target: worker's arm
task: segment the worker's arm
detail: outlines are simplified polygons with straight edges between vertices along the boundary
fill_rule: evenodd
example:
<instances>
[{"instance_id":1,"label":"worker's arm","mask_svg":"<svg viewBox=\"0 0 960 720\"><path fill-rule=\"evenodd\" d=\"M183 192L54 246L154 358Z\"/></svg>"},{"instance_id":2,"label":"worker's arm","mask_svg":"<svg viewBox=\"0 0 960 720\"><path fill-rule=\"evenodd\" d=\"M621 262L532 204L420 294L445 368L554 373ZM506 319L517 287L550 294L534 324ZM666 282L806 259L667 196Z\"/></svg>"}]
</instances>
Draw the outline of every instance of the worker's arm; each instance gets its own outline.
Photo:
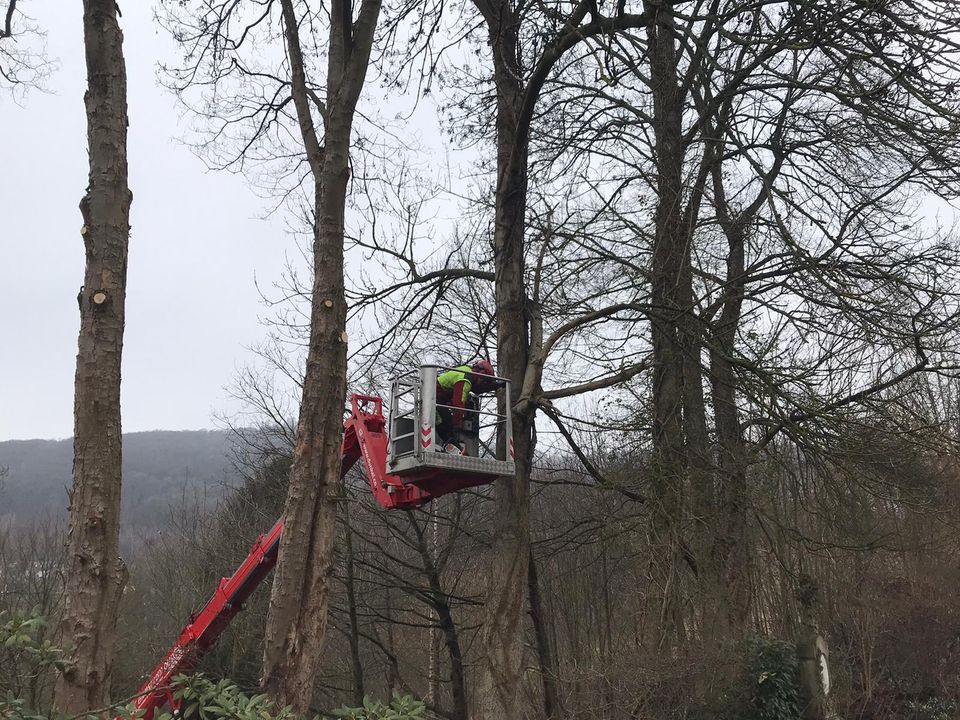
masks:
<instances>
[{"instance_id":1,"label":"worker's arm","mask_svg":"<svg viewBox=\"0 0 960 720\"><path fill-rule=\"evenodd\" d=\"M452 413L452 424L453 428L458 429L462 428L464 417L464 409L471 390L471 384L469 380L464 379L457 382L454 386L451 401L451 405L455 408Z\"/></svg>"},{"instance_id":2,"label":"worker's arm","mask_svg":"<svg viewBox=\"0 0 960 720\"><path fill-rule=\"evenodd\" d=\"M473 392L479 395L493 392L505 386L505 380L492 378L488 376L482 376L477 377L473 385Z\"/></svg>"}]
</instances>

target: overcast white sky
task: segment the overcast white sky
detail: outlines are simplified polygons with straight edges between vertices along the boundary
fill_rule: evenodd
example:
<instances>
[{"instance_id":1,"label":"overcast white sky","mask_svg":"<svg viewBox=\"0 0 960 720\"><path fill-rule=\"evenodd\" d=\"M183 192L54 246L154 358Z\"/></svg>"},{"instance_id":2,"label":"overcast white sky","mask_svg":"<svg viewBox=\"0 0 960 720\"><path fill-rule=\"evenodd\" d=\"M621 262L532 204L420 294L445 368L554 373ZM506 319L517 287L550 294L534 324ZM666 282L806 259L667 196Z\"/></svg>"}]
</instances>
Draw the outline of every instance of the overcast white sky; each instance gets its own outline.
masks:
<instances>
[{"instance_id":1,"label":"overcast white sky","mask_svg":"<svg viewBox=\"0 0 960 720\"><path fill-rule=\"evenodd\" d=\"M169 55L169 40L153 26L150 3L121 2L129 87L129 144L130 184L134 194L128 282L127 319L123 365L123 427L126 432L154 429L191 429L213 427L212 412L231 410L224 389L236 369L251 360L246 348L265 335L257 316L264 314L253 278L266 285L278 277L294 241L284 230L282 217L261 220L263 205L238 176L204 171L203 164L178 142L186 125L172 97L155 80L156 61ZM86 148L83 97L85 74L82 43L81 3L26 3L23 8L47 31L48 51L61 65L48 83L50 94L31 93L20 108L5 95L0 100L0 285L5 299L0 314L0 439L69 437L72 433L72 388L79 316L75 298L83 277L83 253L78 205L86 183Z\"/></svg>"}]
</instances>

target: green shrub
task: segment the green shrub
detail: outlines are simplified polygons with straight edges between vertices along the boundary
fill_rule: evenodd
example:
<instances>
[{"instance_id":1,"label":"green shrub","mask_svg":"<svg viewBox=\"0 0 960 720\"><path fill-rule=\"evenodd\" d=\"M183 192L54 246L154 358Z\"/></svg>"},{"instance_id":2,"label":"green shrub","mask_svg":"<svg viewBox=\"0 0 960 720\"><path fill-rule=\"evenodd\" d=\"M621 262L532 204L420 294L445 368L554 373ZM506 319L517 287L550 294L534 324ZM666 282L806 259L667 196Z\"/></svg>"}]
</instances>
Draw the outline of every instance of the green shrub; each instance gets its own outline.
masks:
<instances>
[{"instance_id":1,"label":"green shrub","mask_svg":"<svg viewBox=\"0 0 960 720\"><path fill-rule=\"evenodd\" d=\"M265 695L246 695L230 680L213 681L201 674L176 677L178 689L175 696L183 700L182 717L186 720L293 720L294 716L288 708L277 709ZM424 720L426 711L423 703L411 697L395 695L387 704L366 697L362 708L344 707L331 712L331 717L343 720ZM169 713L155 716L155 720L173 720Z\"/></svg>"},{"instance_id":2,"label":"green shrub","mask_svg":"<svg viewBox=\"0 0 960 720\"><path fill-rule=\"evenodd\" d=\"M292 720L293 716L288 708L277 709L265 695L260 694L248 696L229 680L214 681L201 674L179 676L175 679L178 689L175 696L183 701L181 718L199 720ZM162 715L156 715L154 720L171 720L172 716L169 712Z\"/></svg>"},{"instance_id":3,"label":"green shrub","mask_svg":"<svg viewBox=\"0 0 960 720\"><path fill-rule=\"evenodd\" d=\"M745 720L799 720L801 709L798 683L799 669L795 647L792 643L762 638L752 638L744 644L752 707L744 716Z\"/></svg>"},{"instance_id":4,"label":"green shrub","mask_svg":"<svg viewBox=\"0 0 960 720\"><path fill-rule=\"evenodd\" d=\"M345 720L421 720L425 718L426 708L422 702L409 696L395 695L388 704L368 698L364 698L364 704L362 708L341 708L333 712L333 716Z\"/></svg>"},{"instance_id":5,"label":"green shrub","mask_svg":"<svg viewBox=\"0 0 960 720\"><path fill-rule=\"evenodd\" d=\"M30 705L19 689L28 684L30 677L48 673L57 673L63 670L62 653L48 640L41 640L41 632L46 624L44 618L35 611L28 614L9 614L0 612L0 657L6 673L0 679L0 718L8 718L12 720L44 720L48 716L40 714L40 709Z\"/></svg>"},{"instance_id":6,"label":"green shrub","mask_svg":"<svg viewBox=\"0 0 960 720\"><path fill-rule=\"evenodd\" d=\"M801 706L798 687L799 671L795 648L791 643L765 638L751 638L711 658L700 667L700 672L713 672L715 691L687 705L680 716L685 720L799 720Z\"/></svg>"}]
</instances>

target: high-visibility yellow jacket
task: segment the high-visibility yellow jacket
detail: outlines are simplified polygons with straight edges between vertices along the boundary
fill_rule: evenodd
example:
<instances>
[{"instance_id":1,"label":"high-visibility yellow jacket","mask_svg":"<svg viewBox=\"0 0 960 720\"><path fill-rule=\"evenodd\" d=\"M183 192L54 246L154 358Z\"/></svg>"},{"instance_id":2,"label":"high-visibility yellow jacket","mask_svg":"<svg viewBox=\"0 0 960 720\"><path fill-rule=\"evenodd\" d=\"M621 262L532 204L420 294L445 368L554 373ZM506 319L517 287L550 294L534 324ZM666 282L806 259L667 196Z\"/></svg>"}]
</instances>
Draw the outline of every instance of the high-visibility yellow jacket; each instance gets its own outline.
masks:
<instances>
[{"instance_id":1,"label":"high-visibility yellow jacket","mask_svg":"<svg viewBox=\"0 0 960 720\"><path fill-rule=\"evenodd\" d=\"M458 409L453 411L452 417L453 427L461 427L463 419L463 411L472 388L472 384L469 377L473 369L467 365L462 365L437 375L437 385L436 394L438 403L448 405Z\"/></svg>"}]
</instances>

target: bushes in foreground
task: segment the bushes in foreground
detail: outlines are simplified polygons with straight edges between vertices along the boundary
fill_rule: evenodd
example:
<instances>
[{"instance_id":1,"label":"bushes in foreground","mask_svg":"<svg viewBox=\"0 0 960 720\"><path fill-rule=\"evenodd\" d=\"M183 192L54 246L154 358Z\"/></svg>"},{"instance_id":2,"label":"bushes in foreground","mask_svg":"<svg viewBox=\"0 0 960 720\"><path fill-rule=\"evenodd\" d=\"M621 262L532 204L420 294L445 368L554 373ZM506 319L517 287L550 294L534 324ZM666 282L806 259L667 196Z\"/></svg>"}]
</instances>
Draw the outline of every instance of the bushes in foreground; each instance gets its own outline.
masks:
<instances>
[{"instance_id":1,"label":"bushes in foreground","mask_svg":"<svg viewBox=\"0 0 960 720\"><path fill-rule=\"evenodd\" d=\"M49 679L63 670L62 652L44 636L45 620L37 614L11 615L0 613L0 718L7 720L88 720L82 717L64 718L53 709L38 707L25 688L40 678ZM230 680L214 681L201 674L178 677L175 697L183 701L177 720L294 720L289 708L276 708L265 695L246 695ZM427 712L424 704L412 697L396 695L387 703L367 698L361 708L344 707L319 715L316 720L424 720ZM134 720L136 716L133 704L125 701L112 708L105 708L90 720L100 715ZM174 715L170 711L156 714L154 720L174 720Z\"/></svg>"}]
</instances>

